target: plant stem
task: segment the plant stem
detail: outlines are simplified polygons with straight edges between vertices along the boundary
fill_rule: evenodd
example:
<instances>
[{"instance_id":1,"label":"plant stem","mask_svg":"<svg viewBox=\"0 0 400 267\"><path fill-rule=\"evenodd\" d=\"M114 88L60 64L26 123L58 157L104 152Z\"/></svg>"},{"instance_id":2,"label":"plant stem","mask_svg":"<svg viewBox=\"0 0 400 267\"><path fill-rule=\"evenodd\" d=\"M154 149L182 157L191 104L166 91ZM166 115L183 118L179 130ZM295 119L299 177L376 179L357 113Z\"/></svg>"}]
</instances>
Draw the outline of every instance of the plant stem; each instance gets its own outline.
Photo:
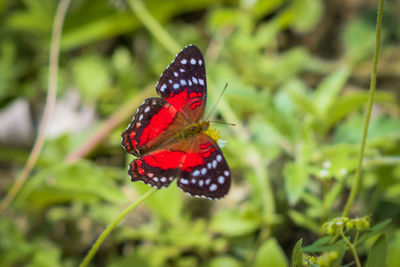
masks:
<instances>
[{"instance_id":1,"label":"plant stem","mask_svg":"<svg viewBox=\"0 0 400 267\"><path fill-rule=\"evenodd\" d=\"M358 164L351 192L348 199L344 210L342 214L343 217L347 217L351 207L357 194L360 182L361 176L361 171L363 160L369 123L373 104L376 84L376 78L377 68L380 46L381 33L382 23L382 19L384 0L379 0L376 33L376 42L374 54L370 85L369 96L367 107L365 114L364 125L363 124L362 136L358 160Z\"/></svg>"},{"instance_id":2,"label":"plant stem","mask_svg":"<svg viewBox=\"0 0 400 267\"><path fill-rule=\"evenodd\" d=\"M84 267L88 265L91 260L98 250L99 248L106 238L110 233L119 223L122 219L140 204L146 199L154 193L154 192L158 190L153 188L143 195L137 200L126 208L115 220L110 223L98 238L84 259L79 266Z\"/></svg>"},{"instance_id":3,"label":"plant stem","mask_svg":"<svg viewBox=\"0 0 400 267\"><path fill-rule=\"evenodd\" d=\"M340 230L340 235L341 235L343 239L349 247L351 250L355 259L357 267L361 267L362 266L360 261L355 247L346 237L343 232L343 229Z\"/></svg>"},{"instance_id":4,"label":"plant stem","mask_svg":"<svg viewBox=\"0 0 400 267\"><path fill-rule=\"evenodd\" d=\"M172 54L176 54L180 50L180 46L162 27L150 12L146 8L141 0L128 0L131 8L140 21L165 48L169 50Z\"/></svg>"},{"instance_id":5,"label":"plant stem","mask_svg":"<svg viewBox=\"0 0 400 267\"><path fill-rule=\"evenodd\" d=\"M51 37L49 57L49 74L47 96L43 115L36 140L22 172L16 179L14 184L0 204L0 215L9 206L24 184L33 168L38 158L43 146L48 122L54 108L56 100L56 96L58 75L59 56L60 46L60 41L64 19L70 3L70 0L61 0L58 5L54 20Z\"/></svg>"}]
</instances>

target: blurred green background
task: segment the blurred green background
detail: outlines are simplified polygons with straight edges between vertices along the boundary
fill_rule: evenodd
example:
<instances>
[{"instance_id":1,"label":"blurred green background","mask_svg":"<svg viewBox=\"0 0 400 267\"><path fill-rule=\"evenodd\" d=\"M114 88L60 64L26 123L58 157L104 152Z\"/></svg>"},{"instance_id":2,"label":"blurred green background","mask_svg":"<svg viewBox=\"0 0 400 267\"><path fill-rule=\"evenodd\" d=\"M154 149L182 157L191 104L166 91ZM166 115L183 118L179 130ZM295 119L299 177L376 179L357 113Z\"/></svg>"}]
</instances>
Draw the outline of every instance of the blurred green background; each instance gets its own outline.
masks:
<instances>
[{"instance_id":1,"label":"blurred green background","mask_svg":"<svg viewBox=\"0 0 400 267\"><path fill-rule=\"evenodd\" d=\"M356 167L363 120L363 109L367 100L375 37L377 1L345 0L217 0L152 0L142 1L104 0L72 0L66 16L61 42L59 78L56 106L51 117L44 148L34 169L20 193L0 219L0 266L77 266L101 232L122 210L151 188L140 183L131 183L126 166L134 158L125 153L120 144L120 136L144 98L155 94L155 85L161 73L181 48L190 43L196 44L205 54L208 84L208 111L212 107L227 82L228 87L211 119L227 121L237 126L214 125L228 144L222 149L232 171L233 183L229 194L222 200L214 201L192 198L180 191L175 184L154 194L128 216L106 240L92 262L92 266L203 266L207 267L242 266L289 266L293 248L300 239L307 255L324 258L330 250L339 252L339 257L313 266L343 266L355 261L345 245L325 247L313 243L324 235L322 224L329 219L340 216L351 187ZM0 197L4 197L23 168L37 133L46 98L51 30L58 0L0 0ZM400 266L400 93L400 1L387 0L385 4L377 88L369 131L360 191L350 213L354 216L371 215L371 225L390 222L378 233L385 238L385 247L378 252L384 266ZM357 247L360 260L365 263L377 237L375 230ZM147 24L154 19L163 27L152 32ZM88 143L95 146L89 153L76 156ZM173 47L167 41L168 37L176 41L180 47ZM105 129L104 139L93 138ZM149 14L138 11L135 7L145 7ZM115 117L122 122L113 125ZM75 155L74 160L67 160L69 155ZM152 16L143 20L142 14Z\"/></svg>"}]
</instances>

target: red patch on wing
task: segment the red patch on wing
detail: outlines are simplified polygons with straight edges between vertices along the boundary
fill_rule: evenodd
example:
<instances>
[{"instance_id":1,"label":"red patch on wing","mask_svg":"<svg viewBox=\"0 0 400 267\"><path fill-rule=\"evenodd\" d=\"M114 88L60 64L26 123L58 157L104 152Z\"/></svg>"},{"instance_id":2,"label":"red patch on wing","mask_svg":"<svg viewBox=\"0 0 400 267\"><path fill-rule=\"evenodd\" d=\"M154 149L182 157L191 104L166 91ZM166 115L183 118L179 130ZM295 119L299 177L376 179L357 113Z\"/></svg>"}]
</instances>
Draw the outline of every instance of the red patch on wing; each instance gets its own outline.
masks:
<instances>
[{"instance_id":1,"label":"red patch on wing","mask_svg":"<svg viewBox=\"0 0 400 267\"><path fill-rule=\"evenodd\" d=\"M186 169L203 164L204 162L202 154L198 152L190 152L186 153L181 151L161 151L145 157L143 159L147 164L153 167L157 167L165 170L170 169L179 168Z\"/></svg>"},{"instance_id":2,"label":"red patch on wing","mask_svg":"<svg viewBox=\"0 0 400 267\"><path fill-rule=\"evenodd\" d=\"M157 167L163 169L171 169L178 168L182 165L185 158L185 152L179 151L171 151L165 150L167 151L163 151L157 152L143 158L146 164L150 165L152 167Z\"/></svg>"},{"instance_id":3,"label":"red patch on wing","mask_svg":"<svg viewBox=\"0 0 400 267\"><path fill-rule=\"evenodd\" d=\"M172 123L175 118L177 111L174 107L168 104L165 104L164 106L158 113L154 114L149 123L143 131L141 136L139 145L141 146L144 145L159 135L163 133L166 128Z\"/></svg>"},{"instance_id":4,"label":"red patch on wing","mask_svg":"<svg viewBox=\"0 0 400 267\"><path fill-rule=\"evenodd\" d=\"M166 98L167 101L179 111L183 109L183 107L188 105L191 110L192 108L192 110L198 106L202 105L203 101L202 100L202 92L192 92L189 94L186 92L190 90L186 87L182 92L175 94L171 94L171 96Z\"/></svg>"},{"instance_id":5,"label":"red patch on wing","mask_svg":"<svg viewBox=\"0 0 400 267\"><path fill-rule=\"evenodd\" d=\"M188 88L185 88L183 91L177 94L171 94L171 96L166 98L167 101L179 111L181 111L185 105L186 106L188 103L188 92L187 94Z\"/></svg>"},{"instance_id":6,"label":"red patch on wing","mask_svg":"<svg viewBox=\"0 0 400 267\"><path fill-rule=\"evenodd\" d=\"M204 160L202 154L197 152L188 152L184 164L182 167L183 170L188 169L189 169L192 167L193 167L204 164Z\"/></svg>"}]
</instances>

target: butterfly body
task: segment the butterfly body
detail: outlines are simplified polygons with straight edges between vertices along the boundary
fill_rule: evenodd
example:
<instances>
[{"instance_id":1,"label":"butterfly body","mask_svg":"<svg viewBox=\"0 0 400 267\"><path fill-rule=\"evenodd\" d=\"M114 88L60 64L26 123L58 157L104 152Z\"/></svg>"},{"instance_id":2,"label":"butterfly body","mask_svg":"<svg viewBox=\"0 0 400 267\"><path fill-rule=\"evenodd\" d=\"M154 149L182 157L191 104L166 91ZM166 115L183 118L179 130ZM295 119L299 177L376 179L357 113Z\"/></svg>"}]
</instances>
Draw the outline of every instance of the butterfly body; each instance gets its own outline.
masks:
<instances>
[{"instance_id":1,"label":"butterfly body","mask_svg":"<svg viewBox=\"0 0 400 267\"><path fill-rule=\"evenodd\" d=\"M207 121L201 121L199 122L190 124L186 126L185 127L182 131L177 133L174 137L174 140L185 139L189 139L199 133L207 131L209 127L209 122Z\"/></svg>"},{"instance_id":2,"label":"butterfly body","mask_svg":"<svg viewBox=\"0 0 400 267\"><path fill-rule=\"evenodd\" d=\"M157 188L167 187L174 179L178 178L178 186L184 191L194 196L213 199L222 197L229 191L231 174L228 166L217 143L210 137L204 133L209 127L209 121L199 121L204 112L207 94L206 79L204 60L200 51L195 45L189 45L182 50L162 74L156 88L157 93L162 97L147 98L139 107L132 121L122 136L122 144L126 151L138 157L130 163L128 172L131 177L132 181L141 181Z\"/></svg>"}]
</instances>

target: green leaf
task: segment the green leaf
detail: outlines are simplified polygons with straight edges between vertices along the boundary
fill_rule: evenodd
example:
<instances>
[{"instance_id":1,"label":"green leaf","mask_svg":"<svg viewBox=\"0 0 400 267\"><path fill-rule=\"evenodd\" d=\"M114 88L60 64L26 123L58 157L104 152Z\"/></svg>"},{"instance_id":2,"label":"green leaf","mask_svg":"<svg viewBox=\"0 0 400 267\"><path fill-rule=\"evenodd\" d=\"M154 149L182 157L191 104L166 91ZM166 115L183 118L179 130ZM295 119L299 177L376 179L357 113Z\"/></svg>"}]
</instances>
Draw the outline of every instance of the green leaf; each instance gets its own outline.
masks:
<instances>
[{"instance_id":1,"label":"green leaf","mask_svg":"<svg viewBox=\"0 0 400 267\"><path fill-rule=\"evenodd\" d=\"M178 187L174 181L170 186L159 191L154 194L148 199L146 201L146 205L155 213L162 219L166 220L172 223L176 223L183 219L180 217L182 216L183 198L182 191L178 189ZM143 194L149 190L149 185L137 182L133 184L135 189L142 194Z\"/></svg>"},{"instance_id":2,"label":"green leaf","mask_svg":"<svg viewBox=\"0 0 400 267\"><path fill-rule=\"evenodd\" d=\"M258 250L256 254L254 262L253 267L262 267L269 266L280 267L284 267L289 266L288 261L282 249L274 238L269 238L264 242Z\"/></svg>"},{"instance_id":3,"label":"green leaf","mask_svg":"<svg viewBox=\"0 0 400 267\"><path fill-rule=\"evenodd\" d=\"M211 222L210 228L215 231L227 236L231 236L232 237L245 235L254 232L261 225L262 215L251 211L247 212L243 212L235 211L222 211L214 216Z\"/></svg>"},{"instance_id":4,"label":"green leaf","mask_svg":"<svg viewBox=\"0 0 400 267\"><path fill-rule=\"evenodd\" d=\"M303 265L303 258L302 243L302 239L300 239L296 244L293 250L291 262L291 266L294 267L302 267Z\"/></svg>"},{"instance_id":5,"label":"green leaf","mask_svg":"<svg viewBox=\"0 0 400 267\"><path fill-rule=\"evenodd\" d=\"M335 103L339 93L346 83L351 72L348 67L342 67L332 73L321 82L316 89L313 99L314 105L318 115L324 120L330 116L329 112L331 108Z\"/></svg>"},{"instance_id":6,"label":"green leaf","mask_svg":"<svg viewBox=\"0 0 400 267\"><path fill-rule=\"evenodd\" d=\"M372 55L375 45L375 31L376 29L375 24L370 22L366 16L361 16L347 24L342 33L343 35L343 41L346 54L352 61L358 61L363 59L368 56ZM384 38L384 31L383 36Z\"/></svg>"},{"instance_id":7,"label":"green leaf","mask_svg":"<svg viewBox=\"0 0 400 267\"><path fill-rule=\"evenodd\" d=\"M335 123L342 119L346 116L355 111L359 110L364 107L368 100L369 96L369 92L365 91L357 91L355 92L350 92L347 94L342 96L336 100L334 106L331 106L330 110L328 111L329 115L326 119L326 122L328 126L328 129L332 127ZM396 97L392 93L384 92L376 92L374 98L374 103L394 104L396 101Z\"/></svg>"},{"instance_id":8,"label":"green leaf","mask_svg":"<svg viewBox=\"0 0 400 267\"><path fill-rule=\"evenodd\" d=\"M26 204L30 205L34 204L40 206L55 203L66 203L72 201L94 202L100 199L103 199L115 203L121 203L125 201L125 197L118 186L102 168L88 161L82 160L72 164L62 163L43 170L31 178L20 193L17 199L19 204Z\"/></svg>"},{"instance_id":9,"label":"green leaf","mask_svg":"<svg viewBox=\"0 0 400 267\"><path fill-rule=\"evenodd\" d=\"M387 266L386 263L387 242L385 235L380 235L380 236L374 243L368 254L368 258L367 260L366 267L376 267Z\"/></svg>"},{"instance_id":10,"label":"green leaf","mask_svg":"<svg viewBox=\"0 0 400 267\"><path fill-rule=\"evenodd\" d=\"M386 260L387 258L387 267L396 267L400 266L400 231L398 230L396 230L396 231L392 236L391 240L389 241L387 255Z\"/></svg>"},{"instance_id":11,"label":"green leaf","mask_svg":"<svg viewBox=\"0 0 400 267\"><path fill-rule=\"evenodd\" d=\"M297 203L301 196L304 190L308 180L308 175L306 166L300 162L290 162L285 165L283 173L285 178L285 190L290 204L293 205Z\"/></svg>"},{"instance_id":12,"label":"green leaf","mask_svg":"<svg viewBox=\"0 0 400 267\"><path fill-rule=\"evenodd\" d=\"M329 241L332 240L332 236L327 236L320 239L313 244L305 247L303 247L303 252L308 253L315 253L329 251L338 251L339 253L348 249L346 242L342 239L333 244L330 244Z\"/></svg>"},{"instance_id":13,"label":"green leaf","mask_svg":"<svg viewBox=\"0 0 400 267\"><path fill-rule=\"evenodd\" d=\"M288 214L291 219L296 223L296 225L303 227L315 233L320 233L321 229L321 227L313 220L307 215L294 210L289 210Z\"/></svg>"},{"instance_id":14,"label":"green leaf","mask_svg":"<svg viewBox=\"0 0 400 267\"><path fill-rule=\"evenodd\" d=\"M321 0L309 0L305 1L301 0L298 0L293 2L293 9L295 12L295 17L293 23L293 27L297 32L304 33L311 31L316 26L320 19L323 12L323 4ZM264 2L270 2L268 1L261 1Z\"/></svg>"},{"instance_id":15,"label":"green leaf","mask_svg":"<svg viewBox=\"0 0 400 267\"><path fill-rule=\"evenodd\" d=\"M73 62L73 67L74 79L79 89L81 90L82 94L86 100L90 100L91 103L95 102L100 97L102 93L109 89L111 82L110 72L107 67L109 63L105 59L100 57L96 55L90 55L86 56L83 56Z\"/></svg>"},{"instance_id":16,"label":"green leaf","mask_svg":"<svg viewBox=\"0 0 400 267\"><path fill-rule=\"evenodd\" d=\"M222 256L220 257L214 258L210 261L208 266L211 267L238 267L243 266L237 260L232 257L226 256Z\"/></svg>"},{"instance_id":17,"label":"green leaf","mask_svg":"<svg viewBox=\"0 0 400 267\"><path fill-rule=\"evenodd\" d=\"M384 221L377 224L371 228L359 238L357 245L362 243L373 236L381 233L384 229L391 221L393 219L388 219Z\"/></svg>"}]
</instances>

